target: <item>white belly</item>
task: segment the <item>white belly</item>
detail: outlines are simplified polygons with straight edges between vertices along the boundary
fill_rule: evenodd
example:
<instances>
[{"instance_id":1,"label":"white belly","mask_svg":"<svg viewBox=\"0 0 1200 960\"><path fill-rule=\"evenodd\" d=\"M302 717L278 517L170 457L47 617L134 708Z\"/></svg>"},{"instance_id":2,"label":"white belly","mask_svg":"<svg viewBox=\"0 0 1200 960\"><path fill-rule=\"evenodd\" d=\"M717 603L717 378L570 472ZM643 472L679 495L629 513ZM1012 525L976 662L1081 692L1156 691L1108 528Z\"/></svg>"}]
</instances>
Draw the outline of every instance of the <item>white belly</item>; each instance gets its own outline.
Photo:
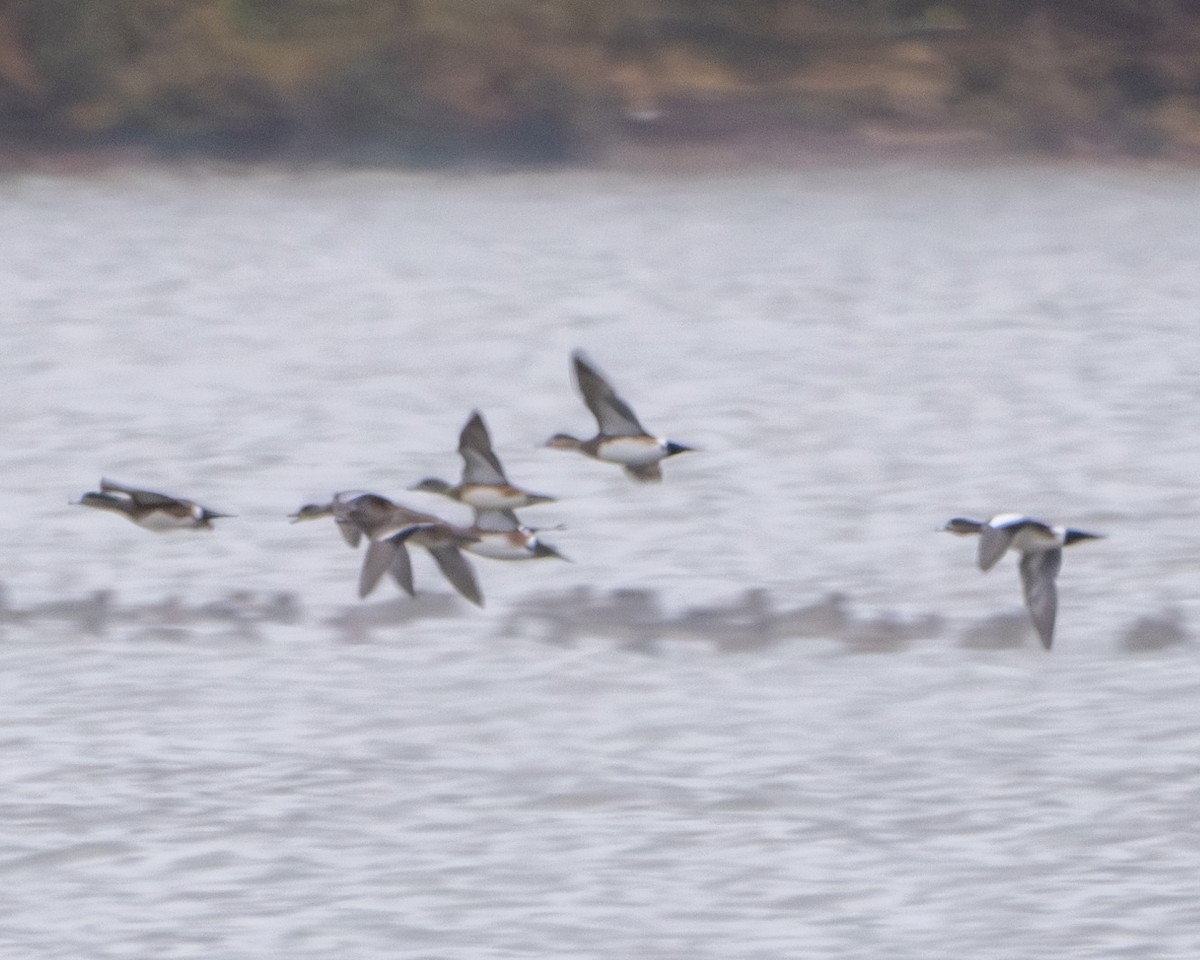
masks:
<instances>
[{"instance_id":1,"label":"white belly","mask_svg":"<svg viewBox=\"0 0 1200 960\"><path fill-rule=\"evenodd\" d=\"M525 505L525 497L521 494L505 494L499 489L481 486L468 488L463 492L462 500L471 507L481 510L492 510L515 509Z\"/></svg>"},{"instance_id":2,"label":"white belly","mask_svg":"<svg viewBox=\"0 0 1200 960\"><path fill-rule=\"evenodd\" d=\"M614 438L603 443L598 450L598 458L610 462L631 466L642 466L657 462L663 458L665 451L663 444L651 438Z\"/></svg>"},{"instance_id":3,"label":"white belly","mask_svg":"<svg viewBox=\"0 0 1200 960\"><path fill-rule=\"evenodd\" d=\"M1028 528L1018 531L1014 536L1010 547L1020 552L1031 552L1056 548L1062 545L1056 537L1042 530L1034 528Z\"/></svg>"},{"instance_id":4,"label":"white belly","mask_svg":"<svg viewBox=\"0 0 1200 960\"><path fill-rule=\"evenodd\" d=\"M465 545L464 549L476 555L492 559L507 560L514 560L531 559L533 555L525 544L515 544L504 538L486 538Z\"/></svg>"},{"instance_id":5,"label":"white belly","mask_svg":"<svg viewBox=\"0 0 1200 960\"><path fill-rule=\"evenodd\" d=\"M177 517L163 512L153 512L137 522L140 527L156 532L165 532L173 530L195 528L196 524L196 518L192 516Z\"/></svg>"}]
</instances>

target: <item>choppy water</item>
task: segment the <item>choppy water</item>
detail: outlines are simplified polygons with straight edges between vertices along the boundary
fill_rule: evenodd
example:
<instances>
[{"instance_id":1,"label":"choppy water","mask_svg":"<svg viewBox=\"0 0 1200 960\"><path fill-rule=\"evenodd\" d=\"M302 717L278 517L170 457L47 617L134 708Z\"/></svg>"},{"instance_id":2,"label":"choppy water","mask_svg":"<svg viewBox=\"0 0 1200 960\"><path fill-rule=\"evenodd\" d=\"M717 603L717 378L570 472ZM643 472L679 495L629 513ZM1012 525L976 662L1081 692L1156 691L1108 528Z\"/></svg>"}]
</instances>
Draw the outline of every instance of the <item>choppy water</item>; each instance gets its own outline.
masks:
<instances>
[{"instance_id":1,"label":"choppy water","mask_svg":"<svg viewBox=\"0 0 1200 960\"><path fill-rule=\"evenodd\" d=\"M1200 179L1192 172L1037 167L966 169L884 166L680 177L601 173L458 176L329 172L136 171L70 178L21 175L0 182L0 373L4 387L0 726L5 788L0 795L0 955L16 957L848 957L1189 957L1200 943L1195 887L1199 679L1190 626L1197 621ZM395 495L424 475L457 473L456 433L472 407L482 408L512 479L564 499L526 514L576 563L475 563L489 604L482 612L449 599L434 567L417 557L418 599L353 600L358 559L327 525L284 522L298 504L350 486ZM1011 508L1109 534L1066 553L1055 652L1029 642L1012 564L979 575L968 542L933 532L947 517ZM536 446L552 431L591 426L568 381L567 354L584 346L652 428L704 450L668 462L662 487L635 487L610 467ZM157 536L68 503L104 475L186 495L239 516L208 535ZM407 502L455 516L454 505L412 494Z\"/></svg>"}]
</instances>

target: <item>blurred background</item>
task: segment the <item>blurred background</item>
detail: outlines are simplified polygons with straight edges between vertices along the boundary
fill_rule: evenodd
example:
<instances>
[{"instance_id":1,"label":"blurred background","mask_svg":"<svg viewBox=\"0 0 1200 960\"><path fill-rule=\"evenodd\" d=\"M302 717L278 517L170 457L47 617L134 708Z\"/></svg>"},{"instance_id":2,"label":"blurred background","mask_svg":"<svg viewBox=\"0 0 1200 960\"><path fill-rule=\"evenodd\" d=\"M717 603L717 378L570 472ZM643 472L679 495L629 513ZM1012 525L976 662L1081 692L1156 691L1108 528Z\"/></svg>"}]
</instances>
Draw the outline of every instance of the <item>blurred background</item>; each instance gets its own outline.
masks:
<instances>
[{"instance_id":1,"label":"blurred background","mask_svg":"<svg viewBox=\"0 0 1200 960\"><path fill-rule=\"evenodd\" d=\"M101 146L238 156L333 156L360 162L436 164L473 159L544 162L606 157L650 144L737 145L744 151L789 152L799 143L860 143L973 151L1017 150L1082 154L1191 157L1200 149L1200 5L1186 0L715 0L149 0L8 0L0 9L0 140L8 149Z\"/></svg>"}]
</instances>

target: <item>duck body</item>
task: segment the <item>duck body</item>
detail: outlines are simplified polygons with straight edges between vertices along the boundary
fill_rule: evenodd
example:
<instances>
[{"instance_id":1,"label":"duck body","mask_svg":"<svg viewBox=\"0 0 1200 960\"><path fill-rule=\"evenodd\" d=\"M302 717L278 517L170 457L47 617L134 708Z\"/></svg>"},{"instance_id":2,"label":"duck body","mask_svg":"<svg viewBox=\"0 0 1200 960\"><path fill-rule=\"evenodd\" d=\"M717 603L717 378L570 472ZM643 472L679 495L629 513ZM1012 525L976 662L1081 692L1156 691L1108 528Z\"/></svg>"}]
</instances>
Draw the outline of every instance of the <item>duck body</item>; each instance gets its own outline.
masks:
<instances>
[{"instance_id":1,"label":"duck body","mask_svg":"<svg viewBox=\"0 0 1200 960\"><path fill-rule=\"evenodd\" d=\"M521 524L515 513L509 510L486 510L477 512L475 524L470 529L476 540L465 545L465 549L476 555L492 559L507 560L524 560L551 557L566 559L555 547L540 540L535 530Z\"/></svg>"},{"instance_id":2,"label":"duck body","mask_svg":"<svg viewBox=\"0 0 1200 960\"><path fill-rule=\"evenodd\" d=\"M307 503L289 516L293 524L328 517L334 518L340 534L350 547L358 547L364 535L371 539L392 521L397 505L381 495L358 490L336 492L327 503Z\"/></svg>"},{"instance_id":3,"label":"duck body","mask_svg":"<svg viewBox=\"0 0 1200 960\"><path fill-rule=\"evenodd\" d=\"M553 497L531 493L509 483L497 484L471 483L464 482L456 485L435 478L427 478L410 489L440 494L478 510L511 510L554 501Z\"/></svg>"},{"instance_id":4,"label":"duck body","mask_svg":"<svg viewBox=\"0 0 1200 960\"><path fill-rule=\"evenodd\" d=\"M99 491L86 492L77 503L93 508L120 514L144 529L159 533L185 529L213 529L211 521L233 515L213 511L187 499L133 487L102 478Z\"/></svg>"},{"instance_id":5,"label":"duck body","mask_svg":"<svg viewBox=\"0 0 1200 960\"><path fill-rule=\"evenodd\" d=\"M1006 513L995 516L980 527L980 540L977 562L981 570L988 571L1010 549L1024 555L1060 550L1064 547L1088 539L1099 539L1102 535L1062 526L1055 526L1020 514Z\"/></svg>"},{"instance_id":6,"label":"duck body","mask_svg":"<svg viewBox=\"0 0 1200 960\"><path fill-rule=\"evenodd\" d=\"M647 436L631 437L627 436L598 437L587 452L597 459L630 467L640 467L656 464L663 459L689 450L689 448L665 439Z\"/></svg>"}]
</instances>

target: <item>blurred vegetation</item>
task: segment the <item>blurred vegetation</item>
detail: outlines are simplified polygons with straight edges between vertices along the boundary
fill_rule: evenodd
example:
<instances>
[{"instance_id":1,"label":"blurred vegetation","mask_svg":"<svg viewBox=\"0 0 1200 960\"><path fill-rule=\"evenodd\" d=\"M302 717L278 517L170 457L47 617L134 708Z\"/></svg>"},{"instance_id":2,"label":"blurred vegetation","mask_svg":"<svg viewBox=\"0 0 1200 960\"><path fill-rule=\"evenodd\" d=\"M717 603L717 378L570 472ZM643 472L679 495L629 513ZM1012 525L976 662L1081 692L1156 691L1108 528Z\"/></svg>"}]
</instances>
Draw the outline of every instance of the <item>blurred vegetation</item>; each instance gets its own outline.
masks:
<instances>
[{"instance_id":1,"label":"blurred vegetation","mask_svg":"<svg viewBox=\"0 0 1200 960\"><path fill-rule=\"evenodd\" d=\"M0 147L125 144L249 157L285 153L416 163L489 156L518 162L582 159L626 141L705 142L760 134L847 135L889 143L969 143L1042 151L1185 156L1200 153L1200 0L639 0L0 0Z\"/></svg>"}]
</instances>

